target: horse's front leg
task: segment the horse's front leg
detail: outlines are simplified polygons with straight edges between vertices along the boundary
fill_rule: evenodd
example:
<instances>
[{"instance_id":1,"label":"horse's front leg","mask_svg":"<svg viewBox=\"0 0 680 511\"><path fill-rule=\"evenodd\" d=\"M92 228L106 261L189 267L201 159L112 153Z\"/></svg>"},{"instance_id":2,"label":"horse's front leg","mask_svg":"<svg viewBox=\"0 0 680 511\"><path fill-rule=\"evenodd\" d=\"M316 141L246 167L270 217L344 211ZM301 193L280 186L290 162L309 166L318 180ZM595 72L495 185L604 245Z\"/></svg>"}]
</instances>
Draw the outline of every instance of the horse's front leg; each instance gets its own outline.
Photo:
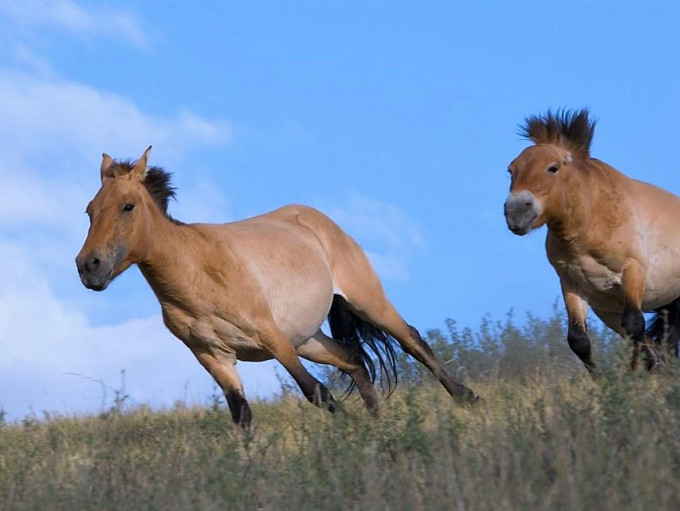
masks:
<instances>
[{"instance_id":1,"label":"horse's front leg","mask_svg":"<svg viewBox=\"0 0 680 511\"><path fill-rule=\"evenodd\" d=\"M568 332L567 337L569 346L584 364L587 369L591 372L595 369L595 365L592 359L592 352L590 339L587 330L587 318L588 304L585 299L578 294L566 283L562 280L562 290L568 317Z\"/></svg>"},{"instance_id":2,"label":"horse's front leg","mask_svg":"<svg viewBox=\"0 0 680 511\"><path fill-rule=\"evenodd\" d=\"M621 321L621 326L624 334L633 340L633 352L630 366L633 370L637 368L639 354L641 347L647 358L647 369L651 370L661 364L661 360L647 340L645 334L645 321L641 306L645 283L645 274L642 265L636 261L631 261L624 269L622 280L622 289L624 296L624 303Z\"/></svg>"},{"instance_id":3,"label":"horse's front leg","mask_svg":"<svg viewBox=\"0 0 680 511\"><path fill-rule=\"evenodd\" d=\"M211 375L222 389L226 398L233 421L237 424L244 428L250 427L252 420L252 414L248 403L245 397L241 380L236 370L236 366L237 360L235 354L226 354L221 352L216 355L208 351L192 349L193 353L201 364Z\"/></svg>"}]
</instances>

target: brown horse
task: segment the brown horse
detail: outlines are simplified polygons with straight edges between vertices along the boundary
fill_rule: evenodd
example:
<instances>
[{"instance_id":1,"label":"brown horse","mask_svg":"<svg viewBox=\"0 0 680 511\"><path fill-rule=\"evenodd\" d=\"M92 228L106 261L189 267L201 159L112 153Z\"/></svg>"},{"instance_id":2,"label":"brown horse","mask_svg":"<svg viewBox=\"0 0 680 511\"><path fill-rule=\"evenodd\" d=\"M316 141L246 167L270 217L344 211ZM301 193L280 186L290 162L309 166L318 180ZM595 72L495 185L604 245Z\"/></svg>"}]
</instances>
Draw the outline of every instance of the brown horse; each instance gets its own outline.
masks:
<instances>
[{"instance_id":1,"label":"brown horse","mask_svg":"<svg viewBox=\"0 0 680 511\"><path fill-rule=\"evenodd\" d=\"M333 411L337 407L329 390L308 372L298 357L338 367L358 389L368 409L375 414L379 405L375 387L376 361L381 371L396 378L393 339L410 355L427 366L451 395L463 403L476 400L472 391L457 381L435 357L416 329L406 323L387 299L380 282L363 251L344 231L318 210L294 204L260 216L226 224L183 224L167 215L168 200L175 195L167 173L157 167L146 168L150 147L137 162L115 161L104 153L101 168L101 188L86 208L91 222L87 238L75 261L83 284L90 289L100 291L132 264L137 264L161 304L164 323L173 334L184 342L224 391L234 421L246 427L251 421L251 412L235 367L237 360L260 361L274 358L285 367L310 402ZM328 316L332 338L323 333L320 326Z\"/></svg>"},{"instance_id":2,"label":"brown horse","mask_svg":"<svg viewBox=\"0 0 680 511\"><path fill-rule=\"evenodd\" d=\"M633 340L632 368L636 367L640 347L647 354L647 366L650 370L660 362L649 340L664 340L676 354L680 328L680 198L652 185L629 178L605 163L589 156L595 123L589 119L587 110L565 111L527 118L520 133L536 144L527 148L510 164L511 186L504 210L508 228L518 236L547 224L546 248L548 259L558 274L568 315L568 344L589 370L594 368L586 323L587 311L589 304L597 316L614 331ZM658 314L646 335L643 311L653 311Z\"/></svg>"}]
</instances>

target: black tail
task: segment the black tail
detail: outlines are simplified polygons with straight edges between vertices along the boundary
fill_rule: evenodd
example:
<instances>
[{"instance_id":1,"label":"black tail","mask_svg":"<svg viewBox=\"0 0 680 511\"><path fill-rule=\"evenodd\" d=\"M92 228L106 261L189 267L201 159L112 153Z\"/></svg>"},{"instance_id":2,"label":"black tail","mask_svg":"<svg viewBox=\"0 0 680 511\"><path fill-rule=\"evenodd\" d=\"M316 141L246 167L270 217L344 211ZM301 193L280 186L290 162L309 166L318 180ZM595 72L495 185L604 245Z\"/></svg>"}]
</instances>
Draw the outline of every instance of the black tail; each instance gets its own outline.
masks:
<instances>
[{"instance_id":1,"label":"black tail","mask_svg":"<svg viewBox=\"0 0 680 511\"><path fill-rule=\"evenodd\" d=\"M332 337L341 342L357 354L365 365L373 383L380 373L381 384L390 394L394 389L397 383L397 360L394 348L395 342L393 338L372 324L364 320L351 310L347 301L339 295L334 295L332 305L328 317ZM347 393L352 392L355 388L355 384L351 379L348 384ZM348 377L347 373L341 371L342 377Z\"/></svg>"},{"instance_id":2,"label":"black tail","mask_svg":"<svg viewBox=\"0 0 680 511\"><path fill-rule=\"evenodd\" d=\"M655 314L647 331L647 335L659 346L665 342L671 354L678 357L680 336L680 297L669 304L661 308L654 310Z\"/></svg>"}]
</instances>

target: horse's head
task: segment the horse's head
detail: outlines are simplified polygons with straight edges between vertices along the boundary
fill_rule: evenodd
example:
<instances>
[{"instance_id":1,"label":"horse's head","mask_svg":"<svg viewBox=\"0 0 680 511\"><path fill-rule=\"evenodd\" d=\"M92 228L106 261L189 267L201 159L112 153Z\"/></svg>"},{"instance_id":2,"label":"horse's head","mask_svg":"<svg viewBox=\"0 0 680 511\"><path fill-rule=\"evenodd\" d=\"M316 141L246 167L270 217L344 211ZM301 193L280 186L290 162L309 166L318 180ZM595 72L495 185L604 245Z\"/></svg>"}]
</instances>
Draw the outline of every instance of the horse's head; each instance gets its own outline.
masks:
<instances>
[{"instance_id":1,"label":"horse's head","mask_svg":"<svg viewBox=\"0 0 680 511\"><path fill-rule=\"evenodd\" d=\"M155 205L144 184L147 173L147 160L150 146L135 164L115 162L109 155L104 153L101 168L101 188L88 205L86 211L90 219L90 228L84 244L76 259L77 265L81 280L85 287L99 291L104 290L114 278L133 264L143 259L146 253L150 237L151 222L148 221L151 210Z\"/></svg>"},{"instance_id":2,"label":"horse's head","mask_svg":"<svg viewBox=\"0 0 680 511\"><path fill-rule=\"evenodd\" d=\"M580 173L578 167L583 160L589 158L589 148L594 129L594 122L589 120L587 110L575 111L562 111L555 114L549 112L544 116L529 117L520 133L535 142L510 163L508 170L511 176L510 193L505 201L504 212L508 228L515 234L522 235L547 223L558 222L563 215L568 213L566 203Z\"/></svg>"},{"instance_id":3,"label":"horse's head","mask_svg":"<svg viewBox=\"0 0 680 511\"><path fill-rule=\"evenodd\" d=\"M540 144L525 149L516 159L512 161L508 169L511 176L510 193L506 200L504 209L507 226L514 234L521 235L527 234L530 230L541 227L548 221L559 206L563 192L563 188L572 159L571 153L567 150L557 146Z\"/></svg>"}]
</instances>

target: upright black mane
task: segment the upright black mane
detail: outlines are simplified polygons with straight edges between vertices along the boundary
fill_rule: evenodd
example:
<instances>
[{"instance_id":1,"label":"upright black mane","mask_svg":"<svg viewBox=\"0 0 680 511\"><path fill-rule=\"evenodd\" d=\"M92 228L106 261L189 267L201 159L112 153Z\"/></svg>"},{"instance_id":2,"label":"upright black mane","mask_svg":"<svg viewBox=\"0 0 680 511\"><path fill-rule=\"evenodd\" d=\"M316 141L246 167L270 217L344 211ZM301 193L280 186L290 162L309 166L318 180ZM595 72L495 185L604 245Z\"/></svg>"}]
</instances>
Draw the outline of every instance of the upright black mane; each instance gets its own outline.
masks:
<instances>
[{"instance_id":1,"label":"upright black mane","mask_svg":"<svg viewBox=\"0 0 680 511\"><path fill-rule=\"evenodd\" d=\"M170 199L175 199L175 195L176 188L171 185L171 180L172 174L157 166L150 166L147 170L143 183L147 191L160 211L169 219L175 223L180 224L180 222L170 216L167 210ZM124 173L130 172L134 166L134 162L130 160L125 160L121 161L116 161L115 165Z\"/></svg>"},{"instance_id":2,"label":"upright black mane","mask_svg":"<svg viewBox=\"0 0 680 511\"><path fill-rule=\"evenodd\" d=\"M525 124L520 126L520 135L532 141L536 144L554 144L574 152L584 157L590 157L590 147L594 132L596 121L589 119L589 113L587 109L575 110L568 110L562 109L554 113L549 110L545 115L530 116L525 119Z\"/></svg>"}]
</instances>

